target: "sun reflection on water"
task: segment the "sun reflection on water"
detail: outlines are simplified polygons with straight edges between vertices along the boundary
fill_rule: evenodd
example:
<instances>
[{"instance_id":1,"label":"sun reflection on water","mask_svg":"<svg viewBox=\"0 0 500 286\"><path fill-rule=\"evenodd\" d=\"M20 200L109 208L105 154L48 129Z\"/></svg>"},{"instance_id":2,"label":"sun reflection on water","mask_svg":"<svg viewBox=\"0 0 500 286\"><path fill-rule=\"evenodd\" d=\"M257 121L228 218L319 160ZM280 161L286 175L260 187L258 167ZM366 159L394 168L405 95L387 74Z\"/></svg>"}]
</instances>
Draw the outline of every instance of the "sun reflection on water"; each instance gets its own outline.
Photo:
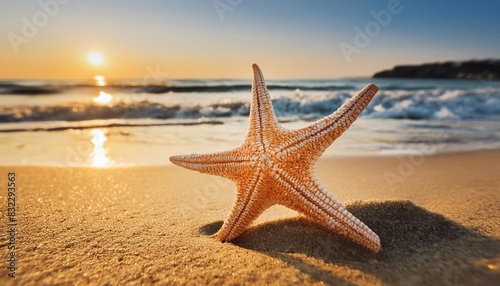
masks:
<instances>
[{"instance_id":1,"label":"sun reflection on water","mask_svg":"<svg viewBox=\"0 0 500 286\"><path fill-rule=\"evenodd\" d=\"M91 140L94 146L93 151L91 155L92 161L92 166L97 167L105 167L109 165L110 161L108 157L107 156L107 151L104 147L104 143L108 140L103 130L99 129L92 129L91 133L93 137Z\"/></svg>"},{"instance_id":2,"label":"sun reflection on water","mask_svg":"<svg viewBox=\"0 0 500 286\"><path fill-rule=\"evenodd\" d=\"M112 95L107 93L103 91L100 91L98 96L94 98L93 97L93 102L100 105L105 105L111 102L113 98L113 96Z\"/></svg>"},{"instance_id":3,"label":"sun reflection on water","mask_svg":"<svg viewBox=\"0 0 500 286\"><path fill-rule=\"evenodd\" d=\"M94 78L95 81L97 86L106 86L106 80L104 76L100 75L95 75Z\"/></svg>"}]
</instances>

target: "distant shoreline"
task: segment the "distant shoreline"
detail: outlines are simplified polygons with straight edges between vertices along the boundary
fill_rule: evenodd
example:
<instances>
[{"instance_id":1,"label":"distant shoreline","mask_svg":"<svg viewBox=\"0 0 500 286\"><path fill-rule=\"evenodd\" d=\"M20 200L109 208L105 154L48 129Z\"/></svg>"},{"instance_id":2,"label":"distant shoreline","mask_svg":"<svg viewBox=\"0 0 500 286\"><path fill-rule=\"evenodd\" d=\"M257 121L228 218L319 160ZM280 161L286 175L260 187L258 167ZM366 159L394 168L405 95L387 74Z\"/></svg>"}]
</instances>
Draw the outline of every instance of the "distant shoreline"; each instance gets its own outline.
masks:
<instances>
[{"instance_id":1,"label":"distant shoreline","mask_svg":"<svg viewBox=\"0 0 500 286\"><path fill-rule=\"evenodd\" d=\"M426 63L418 65L398 65L391 69L378 72L373 75L373 78L406 78L429 79L469 79L500 80L500 59L487 59L485 60L453 61L430 63Z\"/></svg>"}]
</instances>

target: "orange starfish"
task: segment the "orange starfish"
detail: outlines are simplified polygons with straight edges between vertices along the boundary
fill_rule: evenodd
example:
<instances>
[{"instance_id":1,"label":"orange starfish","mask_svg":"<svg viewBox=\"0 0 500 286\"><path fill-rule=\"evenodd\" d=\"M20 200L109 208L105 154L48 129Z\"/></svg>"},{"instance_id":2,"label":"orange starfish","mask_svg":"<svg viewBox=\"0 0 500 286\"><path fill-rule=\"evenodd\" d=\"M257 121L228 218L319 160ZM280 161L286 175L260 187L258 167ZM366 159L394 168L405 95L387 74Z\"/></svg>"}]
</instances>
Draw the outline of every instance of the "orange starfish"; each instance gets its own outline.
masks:
<instances>
[{"instance_id":1,"label":"orange starfish","mask_svg":"<svg viewBox=\"0 0 500 286\"><path fill-rule=\"evenodd\" d=\"M210 154L195 154L170 157L171 163L200 172L224 177L234 181L237 186L236 200L217 237L222 241L229 241L239 236L260 214L273 205L280 204L304 214L308 218L338 233L375 252L380 251L380 239L372 230L346 210L345 206L334 198L321 184L315 175L315 163L327 147L347 129L367 106L379 89L373 84L369 84L332 114L301 129L295 130L287 130L279 124L273 110L272 102L266 87L263 75L257 64L253 65L254 74L248 134L244 142L234 150Z\"/></svg>"}]
</instances>

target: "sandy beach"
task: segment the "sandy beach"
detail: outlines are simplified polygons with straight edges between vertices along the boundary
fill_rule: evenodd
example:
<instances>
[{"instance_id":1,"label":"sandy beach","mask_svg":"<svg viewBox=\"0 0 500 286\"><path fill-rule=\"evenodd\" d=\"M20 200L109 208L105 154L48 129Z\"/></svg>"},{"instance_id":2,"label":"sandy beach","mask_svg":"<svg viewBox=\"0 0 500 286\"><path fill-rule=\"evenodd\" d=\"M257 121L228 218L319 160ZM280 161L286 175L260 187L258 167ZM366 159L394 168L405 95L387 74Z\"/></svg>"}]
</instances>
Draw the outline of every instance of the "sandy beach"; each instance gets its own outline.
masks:
<instances>
[{"instance_id":1,"label":"sandy beach","mask_svg":"<svg viewBox=\"0 0 500 286\"><path fill-rule=\"evenodd\" d=\"M2 2L0 34L4 35L0 54L0 286L89 285L277 285L500 286L500 40L499 1L371 1L147 1L89 1L39 0ZM269 206L276 201L303 213L279 205Z\"/></svg>"},{"instance_id":2,"label":"sandy beach","mask_svg":"<svg viewBox=\"0 0 500 286\"><path fill-rule=\"evenodd\" d=\"M381 237L382 249L378 254L374 254L341 237L305 220L290 210L277 206L265 212L251 228L232 243L221 243L212 236L220 227L233 202L234 184L224 179L196 173L172 166L164 167L104 168L0 167L2 189L0 195L2 219L1 233L2 253L0 279L1 285L97 285L260 284L277 285L298 284L327 285L498 285L500 279L500 151L479 152L423 157L377 157L320 159L317 166L318 177L332 194L348 205L348 209ZM15 237L16 269L14 278L8 277L9 237L7 215L7 193L6 180L8 172L15 172L16 185L16 215L17 223Z\"/></svg>"}]
</instances>

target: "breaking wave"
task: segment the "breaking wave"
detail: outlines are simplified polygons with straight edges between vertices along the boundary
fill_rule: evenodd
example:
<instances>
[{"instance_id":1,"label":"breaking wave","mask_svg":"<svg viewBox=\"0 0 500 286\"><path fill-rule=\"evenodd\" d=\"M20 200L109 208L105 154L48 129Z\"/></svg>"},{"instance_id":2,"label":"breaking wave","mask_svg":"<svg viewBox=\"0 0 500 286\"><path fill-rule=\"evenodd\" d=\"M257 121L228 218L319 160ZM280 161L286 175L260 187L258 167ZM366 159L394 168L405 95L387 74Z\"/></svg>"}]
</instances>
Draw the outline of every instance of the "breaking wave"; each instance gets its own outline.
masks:
<instances>
[{"instance_id":1,"label":"breaking wave","mask_svg":"<svg viewBox=\"0 0 500 286\"><path fill-rule=\"evenodd\" d=\"M0 122L66 121L78 121L100 119L140 119L144 118L161 119L184 119L221 118L247 116L249 112L249 101L233 100L226 100L222 102L187 103L163 103L146 100L134 102L114 102L109 105L103 106L90 102L78 102L48 105L16 105L0 106ZM447 120L492 119L500 116L500 89L480 88L464 90L460 89L435 89L403 90L388 90L382 89L370 104L362 116L373 118ZM333 112L353 95L355 91L317 91L297 90L294 92L282 93L273 98L273 103L277 116L309 120L325 116Z\"/></svg>"}]
</instances>

